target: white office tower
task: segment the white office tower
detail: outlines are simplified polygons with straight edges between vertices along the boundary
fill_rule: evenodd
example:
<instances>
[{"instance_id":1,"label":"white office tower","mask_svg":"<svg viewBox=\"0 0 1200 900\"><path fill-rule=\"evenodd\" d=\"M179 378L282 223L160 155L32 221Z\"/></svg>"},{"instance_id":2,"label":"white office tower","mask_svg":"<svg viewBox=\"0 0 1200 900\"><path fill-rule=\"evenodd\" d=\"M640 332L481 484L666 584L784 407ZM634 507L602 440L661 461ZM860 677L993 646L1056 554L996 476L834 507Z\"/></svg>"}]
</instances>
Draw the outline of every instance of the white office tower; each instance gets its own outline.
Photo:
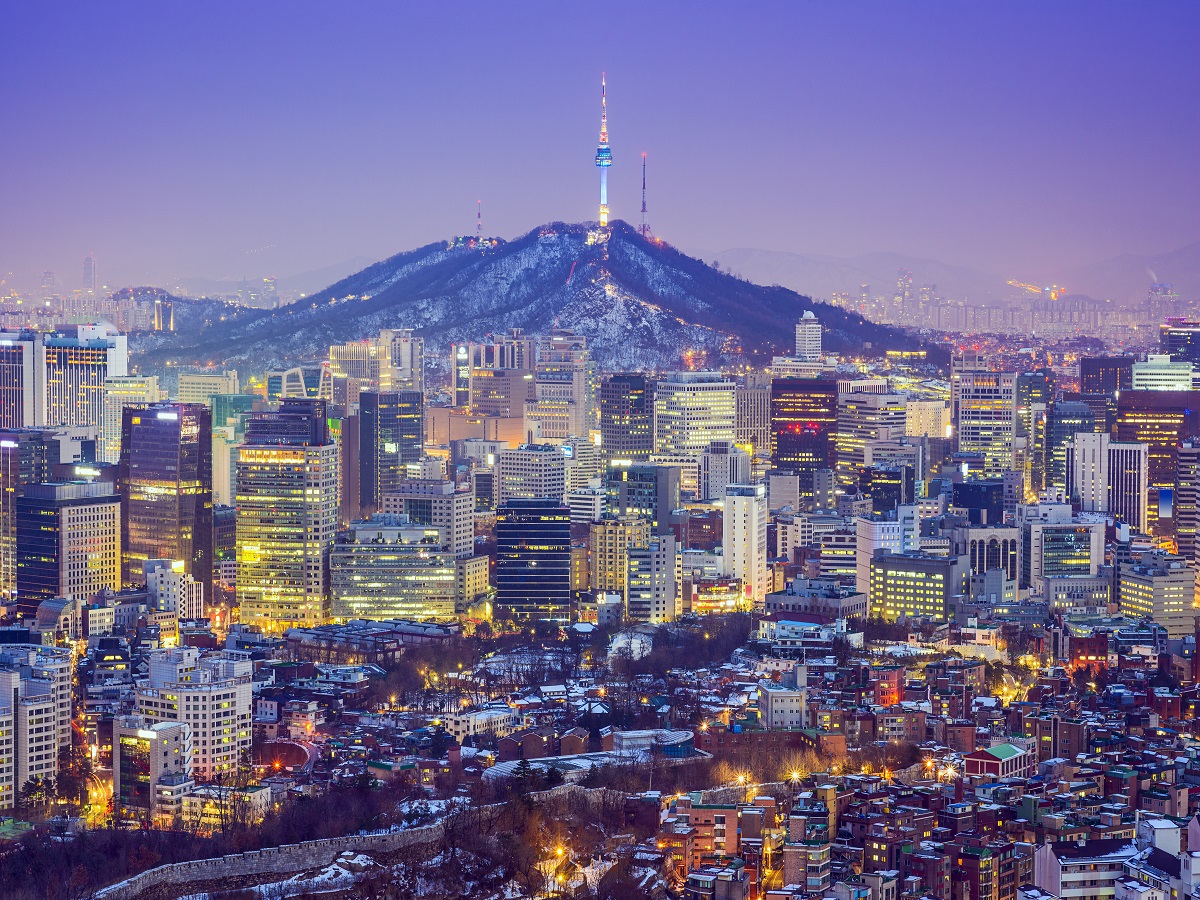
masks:
<instances>
[{"instance_id":1,"label":"white office tower","mask_svg":"<svg viewBox=\"0 0 1200 900\"><path fill-rule=\"evenodd\" d=\"M378 340L381 351L382 362L379 389L384 392L397 391L409 391L424 392L424 351L423 338L415 335L411 329L382 330Z\"/></svg>"},{"instance_id":2,"label":"white office tower","mask_svg":"<svg viewBox=\"0 0 1200 900\"><path fill-rule=\"evenodd\" d=\"M920 524L916 506L902 505L891 511L860 517L856 520L855 529L856 591L868 593L870 589L871 561L878 552L889 554L915 553L920 551Z\"/></svg>"},{"instance_id":3,"label":"white office tower","mask_svg":"<svg viewBox=\"0 0 1200 900\"><path fill-rule=\"evenodd\" d=\"M162 399L157 376L113 376L104 380L104 409L100 432L100 444L98 450L100 461L114 464L119 463L123 409L129 406L136 406L157 403Z\"/></svg>"},{"instance_id":4,"label":"white office tower","mask_svg":"<svg viewBox=\"0 0 1200 900\"><path fill-rule=\"evenodd\" d=\"M512 499L550 499L562 501L566 492L566 461L561 447L549 444L526 444L501 451L496 466L496 504L500 505Z\"/></svg>"},{"instance_id":5,"label":"white office tower","mask_svg":"<svg viewBox=\"0 0 1200 900\"><path fill-rule=\"evenodd\" d=\"M1113 441L1108 434L1082 432L1075 435L1073 442L1068 447L1068 458L1071 481L1068 486L1072 497L1079 499L1081 511L1104 513L1119 518L1136 531L1144 532L1147 527L1148 481L1148 445L1144 443Z\"/></svg>"},{"instance_id":6,"label":"white office tower","mask_svg":"<svg viewBox=\"0 0 1200 900\"><path fill-rule=\"evenodd\" d=\"M60 751L70 746L72 663L70 650L29 644L0 645L0 810L13 807L21 787L32 777L55 778Z\"/></svg>"},{"instance_id":7,"label":"white office tower","mask_svg":"<svg viewBox=\"0 0 1200 900\"><path fill-rule=\"evenodd\" d=\"M633 621L655 623L672 621L680 616L682 603L682 558L673 535L661 535L654 538L645 547L631 547L627 548L626 600L627 617Z\"/></svg>"},{"instance_id":8,"label":"white office tower","mask_svg":"<svg viewBox=\"0 0 1200 900\"><path fill-rule=\"evenodd\" d=\"M1120 569L1120 605L1122 614L1132 617L1150 619L1166 628L1168 639L1178 639L1195 633L1195 571L1193 566L1180 556L1158 550L1141 554L1141 559L1131 565L1123 563Z\"/></svg>"},{"instance_id":9,"label":"white office tower","mask_svg":"<svg viewBox=\"0 0 1200 900\"><path fill-rule=\"evenodd\" d=\"M734 441L736 437L736 384L717 372L675 372L656 382L654 401L654 450L656 454L698 457L715 441Z\"/></svg>"},{"instance_id":10,"label":"white office tower","mask_svg":"<svg viewBox=\"0 0 1200 900\"><path fill-rule=\"evenodd\" d=\"M538 343L538 357L534 373L534 399L524 402L525 433L542 439L561 441L571 437L588 437L592 429L598 426L595 401L596 389L596 369L585 337L566 330L556 329Z\"/></svg>"},{"instance_id":11,"label":"white office tower","mask_svg":"<svg viewBox=\"0 0 1200 900\"><path fill-rule=\"evenodd\" d=\"M1133 362L1132 367L1132 390L1189 391L1193 389L1193 364L1185 361L1174 361L1170 355L1160 354L1150 354L1145 361Z\"/></svg>"},{"instance_id":12,"label":"white office tower","mask_svg":"<svg viewBox=\"0 0 1200 900\"><path fill-rule=\"evenodd\" d=\"M1014 468L1016 423L1015 404L1016 376L1012 373L965 371L960 374L957 384L958 396L958 419L956 425L959 452L981 456L984 460L984 473L992 477L999 477Z\"/></svg>"},{"instance_id":13,"label":"white office tower","mask_svg":"<svg viewBox=\"0 0 1200 900\"><path fill-rule=\"evenodd\" d=\"M184 570L184 562L180 560L153 559L143 562L143 572L151 606L160 611L174 614L177 619L198 619L204 617L204 604L203 585Z\"/></svg>"},{"instance_id":14,"label":"white office tower","mask_svg":"<svg viewBox=\"0 0 1200 900\"><path fill-rule=\"evenodd\" d=\"M186 373L178 375L178 401L182 403L193 403L212 407L212 398L217 395L226 394L236 394L240 392L239 376L236 370L227 370L220 373Z\"/></svg>"},{"instance_id":15,"label":"white office tower","mask_svg":"<svg viewBox=\"0 0 1200 900\"><path fill-rule=\"evenodd\" d=\"M811 362L820 361L822 354L822 327L813 312L809 310L804 312L800 320L795 327L795 355L798 359Z\"/></svg>"},{"instance_id":16,"label":"white office tower","mask_svg":"<svg viewBox=\"0 0 1200 900\"><path fill-rule=\"evenodd\" d=\"M735 389L736 422L736 440L739 445L752 447L755 453L764 454L770 452L770 401L771 375L766 373L752 373L744 376Z\"/></svg>"},{"instance_id":17,"label":"white office tower","mask_svg":"<svg viewBox=\"0 0 1200 900\"><path fill-rule=\"evenodd\" d=\"M769 516L765 484L732 484L727 486L723 514L723 554L725 574L741 580L743 601L759 609L763 608L768 589L767 525Z\"/></svg>"},{"instance_id":18,"label":"white office tower","mask_svg":"<svg viewBox=\"0 0 1200 900\"><path fill-rule=\"evenodd\" d=\"M751 459L749 454L730 441L715 441L700 456L697 494L700 499L711 500L722 500L726 495L726 488L731 484L744 484L749 482L751 477Z\"/></svg>"},{"instance_id":19,"label":"white office tower","mask_svg":"<svg viewBox=\"0 0 1200 900\"><path fill-rule=\"evenodd\" d=\"M199 649L188 647L151 653L148 658L149 666L148 677L135 681L137 712L154 722L181 722L190 725L194 752L193 771L198 779L207 780L230 776L237 770L240 757L252 747L252 687L253 661L248 653L225 651L203 655Z\"/></svg>"}]
</instances>

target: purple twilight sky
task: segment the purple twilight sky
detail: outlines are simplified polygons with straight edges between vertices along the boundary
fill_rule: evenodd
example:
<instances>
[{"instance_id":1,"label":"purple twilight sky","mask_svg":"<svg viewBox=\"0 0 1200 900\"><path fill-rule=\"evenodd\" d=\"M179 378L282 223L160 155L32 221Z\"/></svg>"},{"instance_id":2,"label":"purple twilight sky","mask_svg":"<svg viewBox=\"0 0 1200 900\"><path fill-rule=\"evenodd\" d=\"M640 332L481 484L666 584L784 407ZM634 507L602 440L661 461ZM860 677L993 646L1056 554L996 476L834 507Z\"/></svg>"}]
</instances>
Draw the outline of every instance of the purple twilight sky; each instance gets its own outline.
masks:
<instances>
[{"instance_id":1,"label":"purple twilight sky","mask_svg":"<svg viewBox=\"0 0 1200 900\"><path fill-rule=\"evenodd\" d=\"M890 250L1049 281L1062 269L1125 253L1160 253L1200 240L1200 3L941 2L900 3L134 3L6 3L0 13L0 270L24 288L51 269L67 289L78 287L83 255L96 252L102 281L112 287L192 276L239 278L294 274L360 256L378 258L474 228L475 200L482 199L486 231L510 238L548 220L595 218L600 71L608 70L613 217L639 220L641 151L650 153L650 223L667 241L703 255L735 246L838 255Z\"/></svg>"}]
</instances>

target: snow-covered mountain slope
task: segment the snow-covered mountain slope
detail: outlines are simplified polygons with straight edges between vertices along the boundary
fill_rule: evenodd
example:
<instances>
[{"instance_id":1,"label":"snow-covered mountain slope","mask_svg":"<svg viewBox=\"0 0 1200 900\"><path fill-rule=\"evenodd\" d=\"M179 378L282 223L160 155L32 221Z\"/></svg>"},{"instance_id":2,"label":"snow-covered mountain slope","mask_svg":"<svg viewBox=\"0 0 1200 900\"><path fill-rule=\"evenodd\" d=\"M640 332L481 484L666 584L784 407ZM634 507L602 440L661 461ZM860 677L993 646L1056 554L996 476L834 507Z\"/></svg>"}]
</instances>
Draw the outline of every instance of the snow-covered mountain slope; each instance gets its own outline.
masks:
<instances>
[{"instance_id":1,"label":"snow-covered mountain slope","mask_svg":"<svg viewBox=\"0 0 1200 900\"><path fill-rule=\"evenodd\" d=\"M296 304L274 311L245 310L196 334L159 337L140 346L143 366L240 363L263 367L324 359L330 344L367 337L384 328L416 328L436 354L453 341L479 340L516 326L536 335L557 324L585 334L601 365L616 368L667 368L678 365L685 352L703 357L710 365L741 356L761 357L786 352L794 345L794 324L805 309L813 309L826 327L827 349L856 352L868 341L876 348L915 346L915 340L896 330L867 323L861 317L809 300L786 288L758 286L719 271L656 240L648 240L619 220L604 231L592 225L550 223L514 240L462 238L429 245L377 263Z\"/></svg>"}]
</instances>

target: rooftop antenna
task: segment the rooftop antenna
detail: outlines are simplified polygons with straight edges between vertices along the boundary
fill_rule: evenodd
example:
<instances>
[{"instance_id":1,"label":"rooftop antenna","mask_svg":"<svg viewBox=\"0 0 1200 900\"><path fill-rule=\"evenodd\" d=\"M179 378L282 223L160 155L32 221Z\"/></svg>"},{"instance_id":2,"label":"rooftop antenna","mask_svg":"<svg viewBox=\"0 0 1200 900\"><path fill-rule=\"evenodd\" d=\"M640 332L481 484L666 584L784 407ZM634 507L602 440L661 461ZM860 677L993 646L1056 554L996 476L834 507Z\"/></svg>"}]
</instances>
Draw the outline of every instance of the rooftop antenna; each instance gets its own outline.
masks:
<instances>
[{"instance_id":1,"label":"rooftop antenna","mask_svg":"<svg viewBox=\"0 0 1200 900\"><path fill-rule=\"evenodd\" d=\"M483 230L481 214L481 199L477 203L477 218L476 235L478 240L482 241L483 237Z\"/></svg>"},{"instance_id":2,"label":"rooftop antenna","mask_svg":"<svg viewBox=\"0 0 1200 900\"><path fill-rule=\"evenodd\" d=\"M642 178L642 197L641 214L642 218L641 225L641 234L644 240L648 238L647 212L646 189L646 166L647 154L643 151L642 156L643 167Z\"/></svg>"}]
</instances>

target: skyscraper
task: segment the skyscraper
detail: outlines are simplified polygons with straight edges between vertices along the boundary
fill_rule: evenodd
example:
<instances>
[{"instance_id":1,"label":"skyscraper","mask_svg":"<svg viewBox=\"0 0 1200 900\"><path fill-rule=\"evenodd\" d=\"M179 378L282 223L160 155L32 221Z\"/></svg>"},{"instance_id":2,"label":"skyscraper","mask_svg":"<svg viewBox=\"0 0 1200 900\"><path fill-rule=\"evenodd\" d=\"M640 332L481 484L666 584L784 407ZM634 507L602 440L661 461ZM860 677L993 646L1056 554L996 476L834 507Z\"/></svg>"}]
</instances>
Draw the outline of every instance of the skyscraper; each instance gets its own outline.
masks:
<instances>
[{"instance_id":1,"label":"skyscraper","mask_svg":"<svg viewBox=\"0 0 1200 900\"><path fill-rule=\"evenodd\" d=\"M94 296L97 292L98 284L96 265L96 258L94 254L90 254L84 258L83 266L82 289L86 294Z\"/></svg>"},{"instance_id":2,"label":"skyscraper","mask_svg":"<svg viewBox=\"0 0 1200 900\"><path fill-rule=\"evenodd\" d=\"M1148 448L1146 443L1113 441L1107 434L1084 432L1075 435L1068 454L1072 467L1070 490L1073 499L1078 498L1082 511L1107 513L1130 525L1136 531L1144 531L1147 526L1148 471Z\"/></svg>"},{"instance_id":3,"label":"skyscraper","mask_svg":"<svg viewBox=\"0 0 1200 900\"><path fill-rule=\"evenodd\" d=\"M1118 441L1148 444L1148 498L1146 533L1160 534L1170 532L1174 489L1177 467L1177 449L1181 441L1200 437L1200 394L1190 391L1121 391L1117 401L1115 436Z\"/></svg>"},{"instance_id":4,"label":"skyscraper","mask_svg":"<svg viewBox=\"0 0 1200 900\"><path fill-rule=\"evenodd\" d=\"M1185 361L1200 366L1200 322L1176 318L1172 318L1160 327L1160 348L1162 352L1169 355L1176 361Z\"/></svg>"},{"instance_id":5,"label":"skyscraper","mask_svg":"<svg viewBox=\"0 0 1200 900\"><path fill-rule=\"evenodd\" d=\"M126 407L142 406L159 402L160 394L157 376L116 376L107 378L104 383L104 412L100 430L100 440L98 455L100 461L115 464L120 460L123 415Z\"/></svg>"},{"instance_id":6,"label":"skyscraper","mask_svg":"<svg viewBox=\"0 0 1200 900\"><path fill-rule=\"evenodd\" d=\"M181 373L178 377L178 401L182 403L197 403L212 406L215 395L237 395L241 389L237 370L228 370L220 373ZM223 426L225 422L214 419L214 424Z\"/></svg>"},{"instance_id":7,"label":"skyscraper","mask_svg":"<svg viewBox=\"0 0 1200 900\"><path fill-rule=\"evenodd\" d=\"M496 607L509 610L517 619L543 618L564 619L569 616L571 592L571 558L570 509L557 500L513 499L502 504L497 508L496 529Z\"/></svg>"},{"instance_id":8,"label":"skyscraper","mask_svg":"<svg viewBox=\"0 0 1200 900\"><path fill-rule=\"evenodd\" d=\"M1013 468L1016 431L1016 376L1010 373L966 371L961 374L958 386L958 419L956 424L959 452L980 455L984 460L984 472L990 476L999 476Z\"/></svg>"},{"instance_id":9,"label":"skyscraper","mask_svg":"<svg viewBox=\"0 0 1200 900\"><path fill-rule=\"evenodd\" d=\"M547 336L542 338L538 346L538 357L534 374L534 399L526 401L524 408L525 430L531 440L562 440L572 436L587 437L595 424L595 366L585 337L564 329L555 329Z\"/></svg>"},{"instance_id":10,"label":"skyscraper","mask_svg":"<svg viewBox=\"0 0 1200 900\"><path fill-rule=\"evenodd\" d=\"M1078 433L1095 433L1095 415L1089 405L1079 401L1059 400L1051 406L1049 414L1047 445L1047 484L1052 487L1066 487L1070 476L1067 463L1067 449Z\"/></svg>"},{"instance_id":11,"label":"skyscraper","mask_svg":"<svg viewBox=\"0 0 1200 900\"><path fill-rule=\"evenodd\" d=\"M441 535L440 546L460 560L471 557L474 551L474 493L470 490L457 490L454 481L438 479L409 479L401 484L398 490L383 495L382 510L385 514L405 515L412 524L437 528Z\"/></svg>"},{"instance_id":12,"label":"skyscraper","mask_svg":"<svg viewBox=\"0 0 1200 900\"><path fill-rule=\"evenodd\" d=\"M423 448L424 402L421 392L406 390L395 392L364 392L359 397L359 440L360 508L365 511L380 510L383 494L399 489L405 477L407 464L421 460Z\"/></svg>"},{"instance_id":13,"label":"skyscraper","mask_svg":"<svg viewBox=\"0 0 1200 900\"><path fill-rule=\"evenodd\" d=\"M16 610L27 618L33 617L40 601L57 598L85 600L106 588L116 591L121 587L121 503L110 484L100 483L71 482L28 485L16 500Z\"/></svg>"},{"instance_id":14,"label":"skyscraper","mask_svg":"<svg viewBox=\"0 0 1200 900\"><path fill-rule=\"evenodd\" d=\"M806 310L795 326L795 356L799 359L810 362L816 362L820 360L822 355L822 327L819 321L811 310Z\"/></svg>"},{"instance_id":15,"label":"skyscraper","mask_svg":"<svg viewBox=\"0 0 1200 900\"><path fill-rule=\"evenodd\" d=\"M338 446L329 436L324 401L285 400L277 412L256 414L248 420L245 443L240 447L237 469L237 590L243 621L260 625L273 634L293 625L314 625L327 619L328 603L327 578L328 556L336 534L339 501Z\"/></svg>"},{"instance_id":16,"label":"skyscraper","mask_svg":"<svg viewBox=\"0 0 1200 900\"><path fill-rule=\"evenodd\" d=\"M626 551L627 567L625 582L627 618L632 621L656 624L675 620L681 612L682 560L675 538L671 535L661 535L640 546L629 546Z\"/></svg>"},{"instance_id":17,"label":"skyscraper","mask_svg":"<svg viewBox=\"0 0 1200 900\"><path fill-rule=\"evenodd\" d=\"M599 390L599 425L601 437L601 449L606 459L624 459L639 461L647 459L653 451L653 388L644 374L632 373L608 374L601 380Z\"/></svg>"},{"instance_id":18,"label":"skyscraper","mask_svg":"<svg viewBox=\"0 0 1200 900\"><path fill-rule=\"evenodd\" d=\"M837 403L837 420L836 445L838 478L843 485L854 485L858 479L858 471L865 463L865 447L872 441L898 440L906 435L907 400L899 394L839 393Z\"/></svg>"},{"instance_id":19,"label":"skyscraper","mask_svg":"<svg viewBox=\"0 0 1200 900\"><path fill-rule=\"evenodd\" d=\"M716 372L674 372L656 382L654 400L655 452L664 455L698 456L714 441L722 440L733 441L736 435L735 383Z\"/></svg>"},{"instance_id":20,"label":"skyscraper","mask_svg":"<svg viewBox=\"0 0 1200 900\"><path fill-rule=\"evenodd\" d=\"M643 464L630 465L621 462L610 464L605 474L606 510L612 516L642 518L649 522L652 534L669 534L677 511L681 509L681 471L678 467Z\"/></svg>"},{"instance_id":21,"label":"skyscraper","mask_svg":"<svg viewBox=\"0 0 1200 900\"><path fill-rule=\"evenodd\" d=\"M496 466L497 490L497 502L502 504L511 499L551 499L561 502L566 492L566 460L560 447L552 444L524 444L516 448L505 449L500 453Z\"/></svg>"},{"instance_id":22,"label":"skyscraper","mask_svg":"<svg viewBox=\"0 0 1200 900\"><path fill-rule=\"evenodd\" d=\"M821 469L837 470L838 384L834 380L781 378L772 380L771 396L772 460L775 467L791 469L803 475L810 475Z\"/></svg>"},{"instance_id":23,"label":"skyscraper","mask_svg":"<svg viewBox=\"0 0 1200 900\"><path fill-rule=\"evenodd\" d=\"M740 579L744 601L757 609L762 609L766 597L768 581L767 538L767 524L769 516L765 485L760 484L730 484L726 489L722 522L724 574Z\"/></svg>"},{"instance_id":24,"label":"skyscraper","mask_svg":"<svg viewBox=\"0 0 1200 900\"><path fill-rule=\"evenodd\" d=\"M742 446L749 446L755 454L769 453L771 445L770 404L771 386L771 375L764 373L749 373L739 380L735 390L736 417L735 422L735 441Z\"/></svg>"},{"instance_id":25,"label":"skyscraper","mask_svg":"<svg viewBox=\"0 0 1200 900\"><path fill-rule=\"evenodd\" d=\"M1117 357L1080 357L1080 391L1084 394L1112 394L1132 388L1132 374L1133 358L1126 356Z\"/></svg>"},{"instance_id":26,"label":"skyscraper","mask_svg":"<svg viewBox=\"0 0 1200 900\"><path fill-rule=\"evenodd\" d=\"M40 429L2 429L0 433L0 597L11 599L16 589L16 546L17 534L16 501L26 485L49 481L50 466L58 461L57 454L51 454L51 444Z\"/></svg>"},{"instance_id":27,"label":"skyscraper","mask_svg":"<svg viewBox=\"0 0 1200 900\"><path fill-rule=\"evenodd\" d=\"M212 598L213 519L211 410L200 404L159 403L140 408L124 409L118 475L121 494L123 579L126 584L142 582L145 561L159 559L183 561L184 571L202 585L206 598Z\"/></svg>"},{"instance_id":28,"label":"skyscraper","mask_svg":"<svg viewBox=\"0 0 1200 900\"><path fill-rule=\"evenodd\" d=\"M106 378L127 375L128 353L126 337L107 325L81 325L44 337L45 369L45 388L44 425L78 425L99 428L103 420L105 384Z\"/></svg>"}]
</instances>

